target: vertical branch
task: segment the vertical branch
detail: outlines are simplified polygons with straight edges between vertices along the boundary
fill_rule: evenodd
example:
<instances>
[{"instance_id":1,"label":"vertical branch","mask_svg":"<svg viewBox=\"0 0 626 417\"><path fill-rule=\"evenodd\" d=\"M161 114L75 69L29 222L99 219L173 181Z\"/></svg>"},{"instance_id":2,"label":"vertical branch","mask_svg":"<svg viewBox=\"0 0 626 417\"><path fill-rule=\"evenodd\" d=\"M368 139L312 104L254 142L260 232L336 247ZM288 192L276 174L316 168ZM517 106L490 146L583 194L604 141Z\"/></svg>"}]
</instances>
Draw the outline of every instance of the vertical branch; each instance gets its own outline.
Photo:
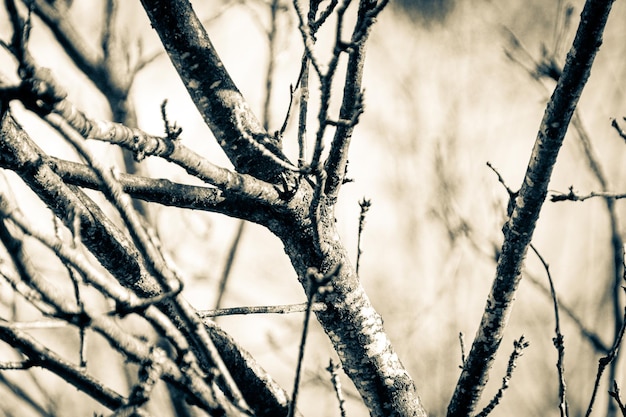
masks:
<instances>
[{"instance_id":1,"label":"vertical branch","mask_svg":"<svg viewBox=\"0 0 626 417\"><path fill-rule=\"evenodd\" d=\"M546 272L548 278L551 297L553 301L555 320L555 338L553 338L553 344L557 350L558 356L556 365L559 379L559 408L561 417L568 417L568 407L566 397L566 388L564 364L564 353L565 349L564 344L564 337L560 329L559 306L555 288L549 268L547 263L535 247L535 246L531 244L531 248L542 264Z\"/></svg>"},{"instance_id":2,"label":"vertical branch","mask_svg":"<svg viewBox=\"0 0 626 417\"><path fill-rule=\"evenodd\" d=\"M539 214L547 193L547 188L556 159L574 110L590 73L594 58L602 42L602 35L613 1L588 0L583 10L579 26L561 76L546 109L519 195L515 199L512 213L503 230L505 237L494 280L478 331L448 408L448 416L466 416L472 414L487 382L489 372L502 339L516 291L521 277L521 269Z\"/></svg>"},{"instance_id":3,"label":"vertical branch","mask_svg":"<svg viewBox=\"0 0 626 417\"><path fill-rule=\"evenodd\" d=\"M363 252L361 248L361 240L364 229L365 223L366 215L368 211L371 206L371 200L370 200L364 198L359 202L360 210L357 241L357 251L356 264L355 268L357 274L359 274L360 266L360 259Z\"/></svg>"},{"instance_id":4,"label":"vertical branch","mask_svg":"<svg viewBox=\"0 0 626 417\"><path fill-rule=\"evenodd\" d=\"M235 259L237 253L240 246L240 242L244 232L246 221L244 220L238 220L237 229L227 255L222 274L218 285L217 296L214 306L214 309L219 309L222 305L222 301L225 294L227 285Z\"/></svg>"},{"instance_id":5,"label":"vertical branch","mask_svg":"<svg viewBox=\"0 0 626 417\"><path fill-rule=\"evenodd\" d=\"M311 315L316 296L322 289L322 287L328 284L336 275L341 267L341 265L339 265L324 276L315 269L311 267L307 272L308 288L309 296L307 302L298 356L293 389L292 399L289 410L288 417L292 417L295 415L301 375L304 358L305 347Z\"/></svg>"},{"instance_id":6,"label":"vertical branch","mask_svg":"<svg viewBox=\"0 0 626 417\"><path fill-rule=\"evenodd\" d=\"M298 120L298 134L297 132L299 154L298 155L298 167L302 168L306 165L307 151L307 135L306 131L308 110L309 88L309 74L310 62L305 54L302 59L301 70L301 76L299 85L300 91L300 102Z\"/></svg>"}]
</instances>

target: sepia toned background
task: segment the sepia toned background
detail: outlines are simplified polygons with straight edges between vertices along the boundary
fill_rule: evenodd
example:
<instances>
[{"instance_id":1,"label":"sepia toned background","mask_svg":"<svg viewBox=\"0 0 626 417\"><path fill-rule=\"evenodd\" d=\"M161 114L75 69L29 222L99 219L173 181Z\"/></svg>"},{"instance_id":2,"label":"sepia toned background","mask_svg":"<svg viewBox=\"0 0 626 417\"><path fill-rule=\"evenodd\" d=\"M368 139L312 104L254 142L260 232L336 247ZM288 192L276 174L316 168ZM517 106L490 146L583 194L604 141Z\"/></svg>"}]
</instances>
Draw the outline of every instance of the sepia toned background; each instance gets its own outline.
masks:
<instances>
[{"instance_id":1,"label":"sepia toned background","mask_svg":"<svg viewBox=\"0 0 626 417\"><path fill-rule=\"evenodd\" d=\"M342 238L356 259L360 199L372 200L361 242L360 278L403 362L410 370L429 415L443 416L460 371L462 352L459 334L469 350L492 281L509 195L487 163L491 163L512 190L519 188L546 103L555 83L546 77L533 76L538 61L550 56L561 66L572 39L583 2L506 1L392 2L376 23L369 44L365 80L365 112L353 137L348 176L355 180L343 188L336 216ZM570 416L584 415L591 395L599 353L581 331L581 325L610 346L614 330L615 273L609 214L605 200L594 198L581 202L546 202L532 242L547 263L562 305L561 324L565 340L565 366ZM514 340L523 335L530 341L494 416L559 416L553 307L545 269L535 254L529 252L516 304L484 398L488 400L499 390ZM229 164L199 116L137 2L123 2L119 28L134 55L153 59L137 74L131 92L139 127L152 134L162 134L161 101L168 99L168 116L184 129L180 140L218 164ZM626 116L626 48L624 26L626 5L616 2L589 82L579 103L580 129L588 135L608 191L625 192L626 145L611 126L611 119ZM152 205L148 210L167 252L185 279L185 295L198 310L214 308L218 286L239 222L217 215ZM260 0L233 2L193 2L233 79L260 116L264 110L268 58L268 7ZM221 307L291 304L306 300L279 240L260 226L246 224ZM302 314L222 317L218 320L287 390L291 388L300 339ZM77 105L94 118L111 118L106 101L71 63L46 27L34 16L31 40L32 53L41 65L51 68ZM297 81L302 46L292 6L285 4L277 25L269 129L279 130L287 112L290 85ZM321 330L313 325L307 348L300 408L305 416L337 416L340 412L325 368L335 353ZM571 127L549 187L556 194L569 192L569 186L582 195L603 189L590 165L590 152ZM33 373L46 388L57 408L68 415L91 415L104 409L44 371ZM88 367L112 385L124 387L123 357L96 348L102 343L94 336ZM70 16L86 39L98 39L103 5L94 0L73 3ZM16 115L40 146L52 154L72 158L71 151L43 124L17 107ZM52 230L51 217L33 195L8 172L5 178L39 227ZM196 184L185 172L164 162L147 159L140 167L152 176ZM74 356L71 333L63 328L45 334L51 345ZM350 417L368 415L347 378L343 385ZM0 385L6 415L25 415L16 396ZM296 120L290 120L284 139L286 154L297 160ZM117 150L103 143L92 144L105 163L123 166ZM63 266L43 252L37 264L51 276L63 274ZM32 387L33 382L18 371L0 373L1 382ZM616 199L614 232L623 237L624 203ZM7 54L0 53L1 77L14 78L15 66ZM605 379L594 415L606 415L609 387ZM7 40L11 30L4 10L0 8L0 38ZM10 291L0 286L5 311L14 306ZM626 383L623 359L617 365L616 381L623 387ZM568 6L572 8L571 25L565 24ZM320 34L320 46L332 41Z\"/></svg>"}]
</instances>

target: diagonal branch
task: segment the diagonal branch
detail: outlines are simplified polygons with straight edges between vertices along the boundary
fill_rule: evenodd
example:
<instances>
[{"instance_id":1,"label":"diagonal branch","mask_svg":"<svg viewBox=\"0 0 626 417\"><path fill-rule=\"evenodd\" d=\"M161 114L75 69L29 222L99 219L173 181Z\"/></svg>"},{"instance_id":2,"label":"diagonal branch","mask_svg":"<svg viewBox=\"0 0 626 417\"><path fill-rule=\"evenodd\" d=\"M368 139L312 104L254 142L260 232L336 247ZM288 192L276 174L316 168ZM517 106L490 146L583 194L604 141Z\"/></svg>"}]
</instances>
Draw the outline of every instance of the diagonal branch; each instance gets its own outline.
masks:
<instances>
[{"instance_id":1,"label":"diagonal branch","mask_svg":"<svg viewBox=\"0 0 626 417\"><path fill-rule=\"evenodd\" d=\"M589 76L594 58L602 42L602 35L613 0L588 0L583 10L578 30L561 76L546 109L522 186L515 200L512 214L503 229L505 237L493 284L477 334L448 408L448 416L466 416L472 414L487 382L488 374L503 336L521 275L521 268L542 206L547 194L547 188L557 156L578 100Z\"/></svg>"},{"instance_id":2,"label":"diagonal branch","mask_svg":"<svg viewBox=\"0 0 626 417\"><path fill-rule=\"evenodd\" d=\"M46 24L50 29L59 43L78 68L97 84L100 91L106 91L109 89L103 89L102 64L103 56L87 44L71 22L67 17L68 9L64 2L60 1L56 2L50 2L43 0L32 0L33 10Z\"/></svg>"},{"instance_id":3,"label":"diagonal branch","mask_svg":"<svg viewBox=\"0 0 626 417\"><path fill-rule=\"evenodd\" d=\"M11 324L2 321L0 324L0 339L10 344L28 357L33 366L39 366L56 374L71 384L77 389L82 391L110 409L115 409L125 404L127 400L119 394L101 383L83 369L71 364L36 340L24 332L14 329Z\"/></svg>"},{"instance_id":4,"label":"diagonal branch","mask_svg":"<svg viewBox=\"0 0 626 417\"><path fill-rule=\"evenodd\" d=\"M274 138L269 136L234 83L218 55L209 37L188 0L142 0L142 3L172 62L200 113L238 172L247 173L260 179L276 183L280 175L285 170L273 159L277 158L289 162L281 151L279 142ZM269 150L269 155L260 150Z\"/></svg>"}]
</instances>

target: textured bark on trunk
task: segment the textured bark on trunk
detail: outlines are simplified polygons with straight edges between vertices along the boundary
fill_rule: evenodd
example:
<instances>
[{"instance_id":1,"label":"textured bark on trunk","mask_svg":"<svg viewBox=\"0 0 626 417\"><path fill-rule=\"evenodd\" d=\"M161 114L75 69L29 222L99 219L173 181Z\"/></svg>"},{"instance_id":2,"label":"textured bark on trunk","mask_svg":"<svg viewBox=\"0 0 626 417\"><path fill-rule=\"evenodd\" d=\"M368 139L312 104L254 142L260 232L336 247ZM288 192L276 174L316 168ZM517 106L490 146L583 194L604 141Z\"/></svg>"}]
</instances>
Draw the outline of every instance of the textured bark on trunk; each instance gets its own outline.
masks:
<instances>
[{"instance_id":1,"label":"textured bark on trunk","mask_svg":"<svg viewBox=\"0 0 626 417\"><path fill-rule=\"evenodd\" d=\"M265 216L254 219L267 227L281 239L302 284L307 289L306 276L310 267L325 274L341 264L339 272L332 282L332 290L318 295L316 299L328 305L326 311L317 313L317 317L333 344L346 372L357 387L372 416L426 416L412 379L402 365L382 327L382 320L371 304L361 285L335 229L333 207L343 174L342 170L339 182L329 183L326 189L330 197L321 199L318 219L310 213L314 192L307 181L302 180L293 197L261 209ZM250 174L260 180L276 184L281 176L293 177L293 173L285 170L275 159L286 160L276 143L263 129L228 74L189 2L185 0L142 0L143 5L169 56L198 109L238 172ZM333 166L342 168L347 156L341 151L336 157L337 163ZM366 12L376 3L364 2L359 12ZM344 137L335 140L349 141L350 127ZM268 149L275 157L267 157Z\"/></svg>"}]
</instances>

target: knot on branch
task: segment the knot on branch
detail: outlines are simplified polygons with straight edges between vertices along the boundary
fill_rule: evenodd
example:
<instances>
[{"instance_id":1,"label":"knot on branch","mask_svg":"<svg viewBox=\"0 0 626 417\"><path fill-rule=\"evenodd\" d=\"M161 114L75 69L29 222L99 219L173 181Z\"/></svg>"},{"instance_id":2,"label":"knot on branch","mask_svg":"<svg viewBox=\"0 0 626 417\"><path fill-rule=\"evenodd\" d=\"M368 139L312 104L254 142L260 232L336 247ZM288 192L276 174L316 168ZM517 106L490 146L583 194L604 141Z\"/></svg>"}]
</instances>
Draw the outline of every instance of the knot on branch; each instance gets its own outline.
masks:
<instances>
[{"instance_id":1,"label":"knot on branch","mask_svg":"<svg viewBox=\"0 0 626 417\"><path fill-rule=\"evenodd\" d=\"M22 101L26 106L40 115L45 115L51 112L55 105L67 97L67 93L54 78L49 68L34 68L26 72L28 75L23 80L21 86L21 97L15 97Z\"/></svg>"}]
</instances>

